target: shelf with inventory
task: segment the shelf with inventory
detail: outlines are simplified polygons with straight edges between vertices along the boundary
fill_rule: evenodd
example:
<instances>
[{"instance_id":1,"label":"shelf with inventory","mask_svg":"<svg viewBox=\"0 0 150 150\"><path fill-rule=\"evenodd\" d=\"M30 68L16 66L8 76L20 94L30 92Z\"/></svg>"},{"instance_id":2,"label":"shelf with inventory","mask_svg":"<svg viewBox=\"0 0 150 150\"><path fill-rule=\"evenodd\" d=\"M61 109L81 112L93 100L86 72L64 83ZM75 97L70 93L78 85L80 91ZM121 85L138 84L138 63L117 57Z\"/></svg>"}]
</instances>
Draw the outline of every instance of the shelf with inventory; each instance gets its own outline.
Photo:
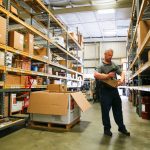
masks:
<instances>
[{"instance_id":1,"label":"shelf with inventory","mask_svg":"<svg viewBox=\"0 0 150 150\"><path fill-rule=\"evenodd\" d=\"M52 19L53 20L52 24L56 23L55 24L56 27L56 25L58 26L64 30L72 41L77 45L79 49L82 49L81 45L79 45L78 41L74 39L74 37L67 31L67 27L66 27L55 17L43 3L44 2L42 2L39 0L32 1L30 0L25 0L24 2L32 8L33 8L34 12L35 10L35 15L38 14L42 13L40 12L44 13L44 12L48 14ZM47 22L46 18L44 22L46 25L47 27ZM35 4L36 2L36 6ZM43 19L42 20L43 22Z\"/></svg>"},{"instance_id":2,"label":"shelf with inventory","mask_svg":"<svg viewBox=\"0 0 150 150\"><path fill-rule=\"evenodd\" d=\"M130 86L129 89L130 89L133 90L131 89L136 90L145 91L149 92L150 90L150 85L144 85L142 86Z\"/></svg>"},{"instance_id":3,"label":"shelf with inventory","mask_svg":"<svg viewBox=\"0 0 150 150\"><path fill-rule=\"evenodd\" d=\"M49 11L48 7L45 6L42 1L38 0L31 1L29 0L20 1L16 0L3 1L4 7L0 5L0 16L6 23L6 36L5 43L0 44L1 52L5 54L3 63L0 67L1 82L0 83L1 88L0 91L0 113L1 117L5 117L4 111L5 109L5 105L4 101L6 97L10 101L10 97L14 94L25 94L26 98L29 97L31 91L35 91L44 90L47 88L47 84L56 80L67 84L67 82L74 84L73 88L77 88L81 85L83 78L82 70L81 69L82 65L82 61L78 55L78 51L81 50L83 45L77 40L69 33L67 28ZM66 45L62 45L52 37L57 36L57 31L59 28L59 32L58 36L64 34L65 38ZM2 126L0 130L22 122L23 120L17 120L10 123L6 121ZM32 41L31 48L25 46L31 46L24 43L27 42ZM26 108L24 99L21 99L24 101L22 111ZM54 54L58 55L59 59L54 59ZM59 62L61 60L66 62L64 65ZM20 16L23 14L28 17ZM13 11L10 7L14 7ZM71 52L73 49L74 53ZM20 47L20 43L22 44ZM72 64L74 64L74 68Z\"/></svg>"},{"instance_id":4,"label":"shelf with inventory","mask_svg":"<svg viewBox=\"0 0 150 150\"><path fill-rule=\"evenodd\" d=\"M0 6L0 12L2 12L9 16L9 17L18 23L22 25L27 28L27 29L31 31L35 34L36 34L41 37L45 40L51 43L52 44L53 44L55 50L56 48L58 52L59 49L58 55L60 51L61 52L61 56L65 56L64 55L64 54L69 56L69 59L72 59L78 61L78 63L81 63L80 60L77 59L77 58L70 54L70 53L60 46L52 41L52 40L42 33L33 27L23 21L19 18L12 14L8 11L4 9L4 8ZM63 52L63 55L62 54Z\"/></svg>"},{"instance_id":5,"label":"shelf with inventory","mask_svg":"<svg viewBox=\"0 0 150 150\"><path fill-rule=\"evenodd\" d=\"M71 69L68 69L68 68L61 65L57 64L53 62L51 62L47 60L46 61L43 57L43 59L39 56L32 55L27 53L28 52L22 52L24 51L17 50L9 46L5 46L5 49L6 47L7 51L12 52L16 54L17 54L30 58L41 62L46 63L53 66L66 70L68 70L70 72L76 73L80 75L84 75L83 74L78 72ZM30 73L28 71L26 72L25 70L21 70L22 73ZM4 45L3 46L4 48ZM15 68L14 69L15 71Z\"/></svg>"},{"instance_id":6,"label":"shelf with inventory","mask_svg":"<svg viewBox=\"0 0 150 150\"><path fill-rule=\"evenodd\" d=\"M128 51L128 53L132 53L131 52L133 45L134 42L136 38L137 30L139 22L142 18L143 13L144 9L145 8L148 1L149 0L145 0L141 2L143 3L141 5L139 14L136 20L136 26L134 28L133 36L132 41L130 45L130 47ZM128 34L128 38L129 36L129 34L133 29L131 31L130 27L131 29L131 25L133 21L133 19L135 15L136 8L134 7L136 7L135 4L135 0L133 2L132 9L132 13L131 17L130 26Z\"/></svg>"},{"instance_id":7,"label":"shelf with inventory","mask_svg":"<svg viewBox=\"0 0 150 150\"><path fill-rule=\"evenodd\" d=\"M149 48L150 42L150 1L148 0L142 0L144 1L136 0L138 1L133 1L132 11L132 15L131 20L130 27L128 35L128 38L130 38L130 33L132 33L132 38L127 40L132 42L131 43L127 43L128 57L128 62L129 66L128 70L132 72L132 74L129 78L128 85L129 85L128 89L129 89L131 95L129 99L132 101L133 105L136 106L136 110L139 116L141 116L145 119L143 116L144 113L142 109L142 97L149 95L150 89L150 79L149 81L150 73L150 50ZM136 21L136 24L131 21L134 17ZM150 112L148 112L148 113L150 117ZM134 24L134 28L132 25Z\"/></svg>"}]
</instances>

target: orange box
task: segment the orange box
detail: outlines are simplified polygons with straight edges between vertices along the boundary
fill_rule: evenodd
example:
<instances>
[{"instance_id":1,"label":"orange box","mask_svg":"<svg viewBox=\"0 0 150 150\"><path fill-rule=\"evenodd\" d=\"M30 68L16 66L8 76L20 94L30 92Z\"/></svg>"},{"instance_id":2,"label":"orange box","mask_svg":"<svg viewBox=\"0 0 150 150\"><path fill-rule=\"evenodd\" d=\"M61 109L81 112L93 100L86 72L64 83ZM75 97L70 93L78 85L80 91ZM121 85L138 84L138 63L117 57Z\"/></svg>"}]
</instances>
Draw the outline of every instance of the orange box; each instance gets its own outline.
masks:
<instances>
[{"instance_id":1,"label":"orange box","mask_svg":"<svg viewBox=\"0 0 150 150\"><path fill-rule=\"evenodd\" d=\"M14 14L18 16L18 12L16 8L11 5L10 7L10 11Z\"/></svg>"},{"instance_id":2,"label":"orange box","mask_svg":"<svg viewBox=\"0 0 150 150\"><path fill-rule=\"evenodd\" d=\"M78 41L78 37L76 33L74 32L70 32L70 35L77 41Z\"/></svg>"},{"instance_id":3,"label":"orange box","mask_svg":"<svg viewBox=\"0 0 150 150\"><path fill-rule=\"evenodd\" d=\"M83 67L77 67L77 72L83 73Z\"/></svg>"},{"instance_id":4,"label":"orange box","mask_svg":"<svg viewBox=\"0 0 150 150\"><path fill-rule=\"evenodd\" d=\"M0 16L0 29L1 27L0 32L0 43L2 44L6 44L6 19Z\"/></svg>"},{"instance_id":5,"label":"orange box","mask_svg":"<svg viewBox=\"0 0 150 150\"><path fill-rule=\"evenodd\" d=\"M68 68L72 69L73 65L71 61L67 60L69 61L63 60L58 60L59 64L63 66L67 66L67 61L68 63Z\"/></svg>"},{"instance_id":6,"label":"orange box","mask_svg":"<svg viewBox=\"0 0 150 150\"><path fill-rule=\"evenodd\" d=\"M24 36L16 31L10 31L9 34L9 46L13 47L14 48L19 50L23 50L24 38Z\"/></svg>"},{"instance_id":7,"label":"orange box","mask_svg":"<svg viewBox=\"0 0 150 150\"><path fill-rule=\"evenodd\" d=\"M22 65L22 69L27 70L31 70L31 61L29 60L23 60Z\"/></svg>"},{"instance_id":8,"label":"orange box","mask_svg":"<svg viewBox=\"0 0 150 150\"><path fill-rule=\"evenodd\" d=\"M32 55L33 53L34 40L34 36L32 34L28 33L27 33L24 38L24 51Z\"/></svg>"},{"instance_id":9,"label":"orange box","mask_svg":"<svg viewBox=\"0 0 150 150\"><path fill-rule=\"evenodd\" d=\"M24 86L26 85L28 80L27 81L28 76L20 76L21 79L19 80L21 80L20 83L23 87Z\"/></svg>"},{"instance_id":10,"label":"orange box","mask_svg":"<svg viewBox=\"0 0 150 150\"><path fill-rule=\"evenodd\" d=\"M0 5L4 5L1 3L4 1L0 0Z\"/></svg>"},{"instance_id":11,"label":"orange box","mask_svg":"<svg viewBox=\"0 0 150 150\"><path fill-rule=\"evenodd\" d=\"M47 48L43 47L45 48L42 48L34 50L34 55L41 56L47 56Z\"/></svg>"},{"instance_id":12,"label":"orange box","mask_svg":"<svg viewBox=\"0 0 150 150\"><path fill-rule=\"evenodd\" d=\"M8 85L20 85L20 76L9 74L7 74L6 77L5 84Z\"/></svg>"},{"instance_id":13,"label":"orange box","mask_svg":"<svg viewBox=\"0 0 150 150\"><path fill-rule=\"evenodd\" d=\"M43 78L41 77L37 77L37 85L43 85Z\"/></svg>"}]
</instances>

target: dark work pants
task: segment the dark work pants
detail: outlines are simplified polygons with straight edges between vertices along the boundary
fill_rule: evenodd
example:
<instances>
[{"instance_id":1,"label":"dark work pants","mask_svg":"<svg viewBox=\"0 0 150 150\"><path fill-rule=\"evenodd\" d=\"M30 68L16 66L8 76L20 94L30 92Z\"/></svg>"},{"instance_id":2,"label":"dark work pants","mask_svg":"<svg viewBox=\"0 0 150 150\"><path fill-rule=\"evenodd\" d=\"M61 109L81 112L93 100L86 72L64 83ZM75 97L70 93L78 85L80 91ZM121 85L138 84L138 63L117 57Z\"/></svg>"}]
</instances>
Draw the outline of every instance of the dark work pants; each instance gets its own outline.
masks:
<instances>
[{"instance_id":1,"label":"dark work pants","mask_svg":"<svg viewBox=\"0 0 150 150\"><path fill-rule=\"evenodd\" d=\"M118 129L123 130L125 129L125 126L123 122L122 107L122 102L117 89L113 88L109 89L111 88L104 88L100 90L100 100L102 115L102 119L104 127L104 130L110 130L111 126L109 114L111 108L112 108L114 119L117 125L118 125Z\"/></svg>"}]
</instances>

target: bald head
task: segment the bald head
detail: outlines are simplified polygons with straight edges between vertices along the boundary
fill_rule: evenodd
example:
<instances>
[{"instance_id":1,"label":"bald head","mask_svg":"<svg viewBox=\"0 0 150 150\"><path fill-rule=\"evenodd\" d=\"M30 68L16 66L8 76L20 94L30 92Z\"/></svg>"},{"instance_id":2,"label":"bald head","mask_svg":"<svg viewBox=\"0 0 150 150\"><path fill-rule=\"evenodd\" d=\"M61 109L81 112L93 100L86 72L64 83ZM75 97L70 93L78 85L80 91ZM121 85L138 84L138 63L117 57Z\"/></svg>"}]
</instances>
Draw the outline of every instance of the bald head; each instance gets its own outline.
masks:
<instances>
[{"instance_id":1,"label":"bald head","mask_svg":"<svg viewBox=\"0 0 150 150\"><path fill-rule=\"evenodd\" d=\"M113 54L113 50L111 49L107 49L109 50L105 50L104 55L105 62L110 63L111 63L111 61Z\"/></svg>"},{"instance_id":2,"label":"bald head","mask_svg":"<svg viewBox=\"0 0 150 150\"><path fill-rule=\"evenodd\" d=\"M113 49L108 49L106 50L105 50L104 54L108 53L112 53L113 55Z\"/></svg>"}]
</instances>

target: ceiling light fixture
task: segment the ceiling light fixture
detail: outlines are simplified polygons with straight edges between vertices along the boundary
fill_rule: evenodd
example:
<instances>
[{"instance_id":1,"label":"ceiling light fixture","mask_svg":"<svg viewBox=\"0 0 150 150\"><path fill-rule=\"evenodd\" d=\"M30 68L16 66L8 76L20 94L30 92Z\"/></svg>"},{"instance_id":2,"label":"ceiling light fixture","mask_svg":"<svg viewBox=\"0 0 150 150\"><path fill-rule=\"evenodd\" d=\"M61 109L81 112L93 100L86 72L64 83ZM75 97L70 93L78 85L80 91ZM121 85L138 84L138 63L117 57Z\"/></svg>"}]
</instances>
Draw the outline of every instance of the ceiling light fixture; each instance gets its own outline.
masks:
<instances>
[{"instance_id":1,"label":"ceiling light fixture","mask_svg":"<svg viewBox=\"0 0 150 150\"><path fill-rule=\"evenodd\" d=\"M104 36L112 36L116 35L116 30L112 30L108 31L109 30L105 31L104 32Z\"/></svg>"}]
</instances>

